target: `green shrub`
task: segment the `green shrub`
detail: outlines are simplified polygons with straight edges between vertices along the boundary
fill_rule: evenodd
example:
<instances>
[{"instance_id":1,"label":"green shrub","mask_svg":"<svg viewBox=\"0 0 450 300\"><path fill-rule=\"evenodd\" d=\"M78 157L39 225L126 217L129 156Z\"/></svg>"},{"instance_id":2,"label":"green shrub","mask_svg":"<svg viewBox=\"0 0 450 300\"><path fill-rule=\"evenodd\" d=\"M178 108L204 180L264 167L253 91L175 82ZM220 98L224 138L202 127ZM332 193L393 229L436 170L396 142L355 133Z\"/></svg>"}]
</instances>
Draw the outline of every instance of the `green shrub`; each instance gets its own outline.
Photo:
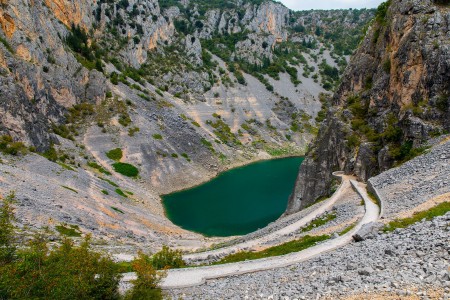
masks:
<instances>
[{"instance_id":1,"label":"green shrub","mask_svg":"<svg viewBox=\"0 0 450 300\"><path fill-rule=\"evenodd\" d=\"M125 298L127 300L136 300L149 299L156 300L163 299L162 291L158 286L160 282L165 275L163 272L159 272L153 267L151 258L139 251L137 258L132 262L132 268L136 273L137 279L132 282L133 286L131 290L126 293Z\"/></svg>"},{"instance_id":2,"label":"green shrub","mask_svg":"<svg viewBox=\"0 0 450 300\"><path fill-rule=\"evenodd\" d=\"M121 149L119 148L115 148L117 149L113 149L107 152L106 155L108 158L117 161L121 161L119 160L123 157L123 153Z\"/></svg>"},{"instance_id":3,"label":"green shrub","mask_svg":"<svg viewBox=\"0 0 450 300\"><path fill-rule=\"evenodd\" d=\"M68 228L67 226L62 224L62 225L55 226L55 229L61 234L65 236L72 237L80 237L81 235L81 233L77 225L70 225Z\"/></svg>"},{"instance_id":4,"label":"green shrub","mask_svg":"<svg viewBox=\"0 0 450 300\"><path fill-rule=\"evenodd\" d=\"M128 198L126 194L119 188L115 189L115 192L119 195L125 198Z\"/></svg>"},{"instance_id":5,"label":"green shrub","mask_svg":"<svg viewBox=\"0 0 450 300\"><path fill-rule=\"evenodd\" d=\"M182 258L182 254L180 250L172 250L168 247L167 246L163 246L161 251L158 252L153 255L151 259L152 263L152 265L155 269L160 270L174 268L180 268L185 266L186 265L183 259Z\"/></svg>"},{"instance_id":6,"label":"green shrub","mask_svg":"<svg viewBox=\"0 0 450 300\"><path fill-rule=\"evenodd\" d=\"M17 155L21 154L25 154L27 153L27 149L25 145L23 143L19 142L14 142L13 138L11 136L7 135L2 135L4 136L0 136L0 152L7 154L16 156Z\"/></svg>"},{"instance_id":7,"label":"green shrub","mask_svg":"<svg viewBox=\"0 0 450 300\"><path fill-rule=\"evenodd\" d=\"M389 58L387 59L383 62L383 69L386 74L390 74L391 68L391 61Z\"/></svg>"},{"instance_id":8,"label":"green shrub","mask_svg":"<svg viewBox=\"0 0 450 300\"><path fill-rule=\"evenodd\" d=\"M14 54L15 52L11 46L6 39L5 39L1 37L0 36L0 41L11 54Z\"/></svg>"},{"instance_id":9,"label":"green shrub","mask_svg":"<svg viewBox=\"0 0 450 300\"><path fill-rule=\"evenodd\" d=\"M391 3L391 0L389 0L387 1L382 3L378 6L375 17L376 21L384 24L386 21L387 12L389 7Z\"/></svg>"},{"instance_id":10,"label":"green shrub","mask_svg":"<svg viewBox=\"0 0 450 300\"><path fill-rule=\"evenodd\" d=\"M449 111L450 103L450 96L448 95L442 95L437 99L436 104L436 106L441 112L445 112Z\"/></svg>"},{"instance_id":11,"label":"green shrub","mask_svg":"<svg viewBox=\"0 0 450 300\"><path fill-rule=\"evenodd\" d=\"M118 121L122 126L126 127L132 123L132 121L128 113L125 112L125 113L120 114L119 117Z\"/></svg>"},{"instance_id":12,"label":"green shrub","mask_svg":"<svg viewBox=\"0 0 450 300\"><path fill-rule=\"evenodd\" d=\"M12 192L2 200L0 208L0 298L2 298L2 283L1 268L4 263L9 263L13 259L16 248L14 244L16 240L14 233L15 228L13 223L16 219L14 213L14 209L13 205L16 201L14 192Z\"/></svg>"},{"instance_id":13,"label":"green shrub","mask_svg":"<svg viewBox=\"0 0 450 300\"><path fill-rule=\"evenodd\" d=\"M121 210L115 207L111 206L111 210L112 209L117 212L121 214L123 214L125 213Z\"/></svg>"},{"instance_id":14,"label":"green shrub","mask_svg":"<svg viewBox=\"0 0 450 300\"><path fill-rule=\"evenodd\" d=\"M189 163L191 160L188 155L189 154L183 153L180 155L185 158Z\"/></svg>"},{"instance_id":15,"label":"green shrub","mask_svg":"<svg viewBox=\"0 0 450 300\"><path fill-rule=\"evenodd\" d=\"M129 128L128 131L128 135L131 137L133 137L136 133L140 131L140 128L138 127L131 127L133 128Z\"/></svg>"},{"instance_id":16,"label":"green shrub","mask_svg":"<svg viewBox=\"0 0 450 300\"><path fill-rule=\"evenodd\" d=\"M110 176L108 175L112 175L111 173L98 164L94 162L87 162L87 166L91 167L92 168L96 169L100 172L104 174Z\"/></svg>"},{"instance_id":17,"label":"green shrub","mask_svg":"<svg viewBox=\"0 0 450 300\"><path fill-rule=\"evenodd\" d=\"M30 242L28 246L17 252L14 260L5 264L0 264L0 298L5 299L94 299L120 299L119 288L120 275L116 266L111 259L91 250L89 237L77 248L69 239L64 239L61 246L50 251L43 238L39 236Z\"/></svg>"},{"instance_id":18,"label":"green shrub","mask_svg":"<svg viewBox=\"0 0 450 300\"><path fill-rule=\"evenodd\" d=\"M134 166L130 164L126 163L117 163L113 164L113 167L116 172L128 177L134 177L138 176L139 172L139 170Z\"/></svg>"},{"instance_id":19,"label":"green shrub","mask_svg":"<svg viewBox=\"0 0 450 300\"><path fill-rule=\"evenodd\" d=\"M153 134L152 137L157 140L162 140L163 138L161 134Z\"/></svg>"}]
</instances>

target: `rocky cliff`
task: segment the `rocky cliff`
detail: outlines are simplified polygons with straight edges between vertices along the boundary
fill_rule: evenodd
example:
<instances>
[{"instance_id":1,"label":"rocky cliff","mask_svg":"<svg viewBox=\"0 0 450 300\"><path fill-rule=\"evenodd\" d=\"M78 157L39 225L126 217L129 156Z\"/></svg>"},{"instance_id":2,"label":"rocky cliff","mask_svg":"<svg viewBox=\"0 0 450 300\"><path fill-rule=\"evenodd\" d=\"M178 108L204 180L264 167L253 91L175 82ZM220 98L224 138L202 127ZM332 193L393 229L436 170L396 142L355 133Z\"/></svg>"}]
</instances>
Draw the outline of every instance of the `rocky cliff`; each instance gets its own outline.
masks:
<instances>
[{"instance_id":1,"label":"rocky cliff","mask_svg":"<svg viewBox=\"0 0 450 300\"><path fill-rule=\"evenodd\" d=\"M331 173L337 170L343 170L364 180L403 162L425 151L428 139L450 132L450 12L448 1L441 2L411 0L407 1L391 0L380 6L367 34L343 75L342 81L333 98L334 108L328 114L301 168L295 189L291 197L287 213L292 213L329 194L334 186Z\"/></svg>"},{"instance_id":2,"label":"rocky cliff","mask_svg":"<svg viewBox=\"0 0 450 300\"><path fill-rule=\"evenodd\" d=\"M294 12L273 1L242 0L230 1L119 0L52 0L38 1L9 0L0 2L0 152L6 153L0 160L0 183L0 195L15 189L22 223L32 227L52 226L62 223L78 226L82 231L140 242L151 239L158 243L177 232L186 237L190 235L166 220L159 195L198 184L231 167L266 158L304 153L307 144L317 132L325 107L323 94L335 87L361 34L361 30L373 16L373 10L346 10L311 12Z\"/></svg>"}]
</instances>

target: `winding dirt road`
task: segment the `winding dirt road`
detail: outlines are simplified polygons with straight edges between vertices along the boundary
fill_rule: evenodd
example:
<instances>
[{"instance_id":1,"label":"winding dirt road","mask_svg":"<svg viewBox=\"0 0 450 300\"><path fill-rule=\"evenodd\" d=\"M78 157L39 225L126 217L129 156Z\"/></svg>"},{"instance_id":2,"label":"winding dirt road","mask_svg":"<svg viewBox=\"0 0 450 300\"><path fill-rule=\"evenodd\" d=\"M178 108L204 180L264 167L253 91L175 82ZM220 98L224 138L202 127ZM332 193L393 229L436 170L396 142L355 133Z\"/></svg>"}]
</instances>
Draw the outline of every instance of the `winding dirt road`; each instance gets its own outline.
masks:
<instances>
[{"instance_id":1,"label":"winding dirt road","mask_svg":"<svg viewBox=\"0 0 450 300\"><path fill-rule=\"evenodd\" d=\"M306 224L325 211L334 203L345 190L353 186L364 201L365 205L365 214L359 223L350 231L344 235L296 253L262 259L234 263L212 266L190 268L169 270L166 277L160 285L164 289L182 288L199 285L203 284L206 280L272 269L284 267L304 261L346 245L353 241L352 236L361 229L363 225L376 221L379 217L379 207L371 201L367 193L364 185L342 174L342 183L336 193L319 208L304 218L270 235L285 234L293 231ZM211 253L222 253L219 251L228 251L228 249L233 248L253 245L269 237L266 236L259 239L252 240L241 244L222 249L196 254L194 255L211 255ZM124 275L123 281L128 282L136 278L132 272Z\"/></svg>"}]
</instances>

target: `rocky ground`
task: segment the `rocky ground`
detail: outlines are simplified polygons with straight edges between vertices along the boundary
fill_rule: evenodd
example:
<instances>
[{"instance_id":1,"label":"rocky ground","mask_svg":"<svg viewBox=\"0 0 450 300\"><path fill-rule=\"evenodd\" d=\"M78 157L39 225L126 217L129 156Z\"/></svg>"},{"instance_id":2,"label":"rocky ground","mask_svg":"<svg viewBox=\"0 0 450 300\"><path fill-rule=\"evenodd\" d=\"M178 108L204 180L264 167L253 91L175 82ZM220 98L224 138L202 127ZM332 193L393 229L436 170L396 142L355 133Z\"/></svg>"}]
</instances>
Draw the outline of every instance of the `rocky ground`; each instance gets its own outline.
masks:
<instances>
[{"instance_id":1,"label":"rocky ground","mask_svg":"<svg viewBox=\"0 0 450 300\"><path fill-rule=\"evenodd\" d=\"M449 228L450 222L450 212L444 216L438 217L431 221L420 222L406 229L398 229L388 234L380 234L371 239L349 245L345 247L291 267L208 281L206 284L198 287L167 291L173 299L328 299L355 299L371 297L380 299L392 297L396 299L447 299L450 294Z\"/></svg>"},{"instance_id":2,"label":"rocky ground","mask_svg":"<svg viewBox=\"0 0 450 300\"><path fill-rule=\"evenodd\" d=\"M445 201L444 197L437 197L442 195L446 195L446 200L450 199L450 140L447 139L431 149L429 153L423 155L404 164L400 167L389 170L375 177L371 178L368 182L374 188L383 201L383 218L390 218L410 214L415 208L420 206L425 207L428 201L430 205L437 201Z\"/></svg>"}]
</instances>

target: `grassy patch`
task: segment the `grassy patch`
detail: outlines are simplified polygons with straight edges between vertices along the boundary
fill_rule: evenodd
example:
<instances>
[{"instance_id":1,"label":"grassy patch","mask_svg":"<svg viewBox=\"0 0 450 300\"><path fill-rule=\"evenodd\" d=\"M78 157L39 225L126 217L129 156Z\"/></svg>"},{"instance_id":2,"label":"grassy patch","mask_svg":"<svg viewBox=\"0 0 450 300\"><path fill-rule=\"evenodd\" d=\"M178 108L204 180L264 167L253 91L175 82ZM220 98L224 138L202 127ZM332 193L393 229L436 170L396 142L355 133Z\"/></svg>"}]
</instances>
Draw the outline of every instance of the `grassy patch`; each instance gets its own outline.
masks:
<instances>
[{"instance_id":1,"label":"grassy patch","mask_svg":"<svg viewBox=\"0 0 450 300\"><path fill-rule=\"evenodd\" d=\"M65 186L60 186L62 187L73 192L78 194L78 190L77 192L75 189Z\"/></svg>"},{"instance_id":2,"label":"grassy patch","mask_svg":"<svg viewBox=\"0 0 450 300\"><path fill-rule=\"evenodd\" d=\"M280 148L276 148L266 147L265 150L268 154L274 157L277 157L290 155L295 154L295 153L294 149L290 147Z\"/></svg>"},{"instance_id":3,"label":"grassy patch","mask_svg":"<svg viewBox=\"0 0 450 300\"><path fill-rule=\"evenodd\" d=\"M351 225L345 228L345 229L338 233L339 235L340 236L341 236L351 231L356 225L356 223L355 223Z\"/></svg>"},{"instance_id":4,"label":"grassy patch","mask_svg":"<svg viewBox=\"0 0 450 300\"><path fill-rule=\"evenodd\" d=\"M135 136L136 133L140 131L140 128L138 127L131 127L133 128L129 128L128 131L128 135L131 137Z\"/></svg>"},{"instance_id":5,"label":"grassy patch","mask_svg":"<svg viewBox=\"0 0 450 300\"><path fill-rule=\"evenodd\" d=\"M441 216L445 214L450 211L450 202L443 202L425 211L417 212L411 217L402 219L397 219L387 224L383 229L384 232L390 232L398 228L405 228L416 223L421 221L423 219L430 220L437 216Z\"/></svg>"},{"instance_id":6,"label":"grassy patch","mask_svg":"<svg viewBox=\"0 0 450 300\"><path fill-rule=\"evenodd\" d=\"M13 49L6 39L5 39L1 37L0 36L0 41L11 54L14 54L14 50Z\"/></svg>"},{"instance_id":7,"label":"grassy patch","mask_svg":"<svg viewBox=\"0 0 450 300\"><path fill-rule=\"evenodd\" d=\"M115 189L115 192L119 195L123 197L128 198L126 194L119 188Z\"/></svg>"},{"instance_id":8,"label":"grassy patch","mask_svg":"<svg viewBox=\"0 0 450 300\"><path fill-rule=\"evenodd\" d=\"M68 165L61 162L57 162L61 167L67 170L74 171L75 171L75 169Z\"/></svg>"},{"instance_id":9,"label":"grassy patch","mask_svg":"<svg viewBox=\"0 0 450 300\"><path fill-rule=\"evenodd\" d=\"M123 214L125 213L121 210L115 207L111 206L111 210L112 209L117 212Z\"/></svg>"},{"instance_id":10,"label":"grassy patch","mask_svg":"<svg viewBox=\"0 0 450 300\"><path fill-rule=\"evenodd\" d=\"M163 138L161 134L153 134L152 137L157 140L162 140Z\"/></svg>"},{"instance_id":11,"label":"grassy patch","mask_svg":"<svg viewBox=\"0 0 450 300\"><path fill-rule=\"evenodd\" d=\"M302 238L298 240L291 241L277 246L271 247L265 250L257 252L242 251L234 254L229 255L225 257L215 264L220 264L251 260L269 257L276 256L284 255L289 253L296 252L306 249L315 245L317 243L329 239L330 235L312 236L307 235Z\"/></svg>"},{"instance_id":12,"label":"grassy patch","mask_svg":"<svg viewBox=\"0 0 450 300\"><path fill-rule=\"evenodd\" d=\"M191 160L188 155L189 154L183 153L180 155L185 158L189 163Z\"/></svg>"},{"instance_id":13,"label":"grassy patch","mask_svg":"<svg viewBox=\"0 0 450 300\"><path fill-rule=\"evenodd\" d=\"M100 177L100 179L101 179L107 182L111 185L115 187L119 187L119 185L112 181L108 179Z\"/></svg>"},{"instance_id":14,"label":"grassy patch","mask_svg":"<svg viewBox=\"0 0 450 300\"><path fill-rule=\"evenodd\" d=\"M301 229L301 232L307 232L312 230L313 229L321 226L324 225L330 221L336 219L336 213L332 212L334 213L330 213L321 218L316 219L310 222L309 225Z\"/></svg>"},{"instance_id":15,"label":"grassy patch","mask_svg":"<svg viewBox=\"0 0 450 300\"><path fill-rule=\"evenodd\" d=\"M88 162L87 164L88 166L97 170L101 173L102 173L109 176L109 175L113 175L111 173L98 164L94 162Z\"/></svg>"},{"instance_id":16,"label":"grassy patch","mask_svg":"<svg viewBox=\"0 0 450 300\"><path fill-rule=\"evenodd\" d=\"M123 153L121 149L119 148L115 148L117 149L113 149L107 152L106 155L108 158L117 161L121 161L119 160L123 157Z\"/></svg>"},{"instance_id":17,"label":"grassy patch","mask_svg":"<svg viewBox=\"0 0 450 300\"><path fill-rule=\"evenodd\" d=\"M4 136L0 136L0 152L4 153L5 154L13 155L26 154L28 150L25 145L21 142L14 142L13 138L12 137L7 135L2 135Z\"/></svg>"},{"instance_id":18,"label":"grassy patch","mask_svg":"<svg viewBox=\"0 0 450 300\"><path fill-rule=\"evenodd\" d=\"M79 228L77 225L73 225L67 226L62 224L55 227L55 229L61 234L70 237L80 237L81 235L81 231L80 233Z\"/></svg>"},{"instance_id":19,"label":"grassy patch","mask_svg":"<svg viewBox=\"0 0 450 300\"><path fill-rule=\"evenodd\" d=\"M113 167L116 172L128 177L137 177L139 173L139 170L134 166L130 164L124 163L116 163L112 165L114 166Z\"/></svg>"},{"instance_id":20,"label":"grassy patch","mask_svg":"<svg viewBox=\"0 0 450 300\"><path fill-rule=\"evenodd\" d=\"M102 190L101 192L106 195L109 195L109 192L106 190Z\"/></svg>"},{"instance_id":21,"label":"grassy patch","mask_svg":"<svg viewBox=\"0 0 450 300\"><path fill-rule=\"evenodd\" d=\"M376 195L371 192L367 191L367 193L369 197L370 200L375 204L380 207L381 207L381 204L376 196Z\"/></svg>"}]
</instances>

